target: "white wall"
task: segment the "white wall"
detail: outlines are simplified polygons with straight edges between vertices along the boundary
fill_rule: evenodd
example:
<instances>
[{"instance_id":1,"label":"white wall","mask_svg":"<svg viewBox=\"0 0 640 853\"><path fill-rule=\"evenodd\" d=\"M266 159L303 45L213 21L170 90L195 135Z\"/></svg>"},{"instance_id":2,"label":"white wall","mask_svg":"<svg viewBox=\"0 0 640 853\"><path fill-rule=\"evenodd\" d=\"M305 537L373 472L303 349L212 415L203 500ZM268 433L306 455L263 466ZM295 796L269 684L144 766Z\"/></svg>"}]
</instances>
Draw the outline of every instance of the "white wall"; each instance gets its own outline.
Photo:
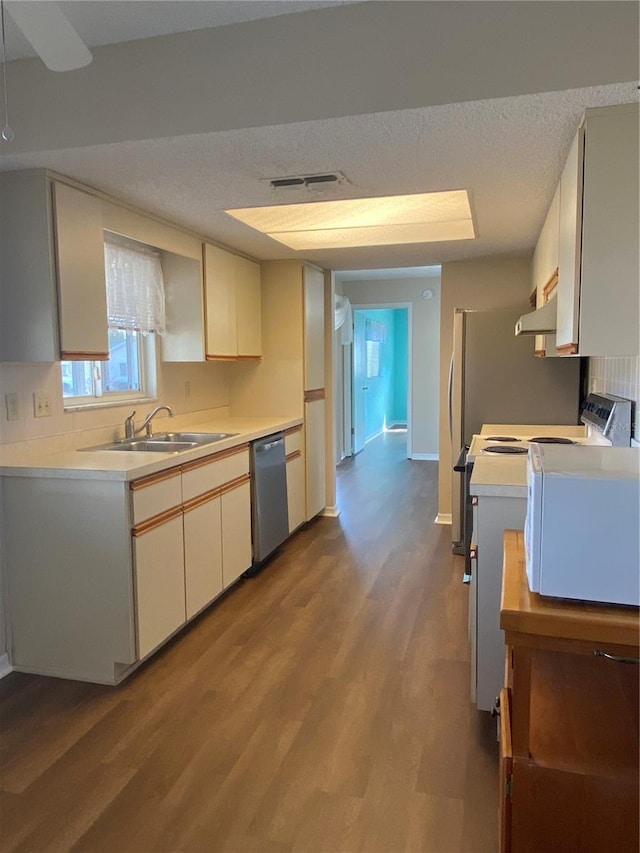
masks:
<instances>
[{"instance_id":1,"label":"white wall","mask_svg":"<svg viewBox=\"0 0 640 853\"><path fill-rule=\"evenodd\" d=\"M528 300L531 287L531 257L489 257L475 260L446 263L442 265L441 283L440 356L440 412L439 435L440 460L439 471L439 517L451 514L452 459L448 420L448 374L453 342L453 317L455 308L486 309L514 306L521 306L524 311L530 310ZM532 353L534 344L531 338Z\"/></svg>"},{"instance_id":2,"label":"white wall","mask_svg":"<svg viewBox=\"0 0 640 853\"><path fill-rule=\"evenodd\" d=\"M411 387L412 391L412 455L417 458L438 458L438 389L439 373L438 369L440 325L440 275L425 275L420 277L366 280L360 281L342 281L343 292L354 305L410 303L412 307L411 351L412 365ZM433 292L432 299L422 299L422 292L428 288ZM341 394L342 382L336 392ZM340 274L336 273L336 280L340 282Z\"/></svg>"}]
</instances>

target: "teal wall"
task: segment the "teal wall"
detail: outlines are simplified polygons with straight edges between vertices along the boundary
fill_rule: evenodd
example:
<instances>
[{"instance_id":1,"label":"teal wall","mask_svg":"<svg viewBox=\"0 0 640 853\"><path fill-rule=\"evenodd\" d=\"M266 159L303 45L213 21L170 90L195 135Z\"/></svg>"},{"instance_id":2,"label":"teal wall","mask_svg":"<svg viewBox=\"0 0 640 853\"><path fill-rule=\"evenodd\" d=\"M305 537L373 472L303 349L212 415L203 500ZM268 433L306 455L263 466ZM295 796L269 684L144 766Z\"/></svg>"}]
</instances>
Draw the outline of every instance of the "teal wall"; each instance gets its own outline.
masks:
<instances>
[{"instance_id":1,"label":"teal wall","mask_svg":"<svg viewBox=\"0 0 640 853\"><path fill-rule=\"evenodd\" d=\"M355 324L359 334L364 334L367 319L385 325L385 339L380 344L380 369L378 377L368 377L364 380L368 390L364 396L364 418L365 442L382 432L384 428L398 422L406 423L407 415L408 327L408 310L404 309L369 309L356 311L362 321Z\"/></svg>"},{"instance_id":2,"label":"teal wall","mask_svg":"<svg viewBox=\"0 0 640 853\"><path fill-rule=\"evenodd\" d=\"M393 309L394 331L394 348L393 379L392 383L393 395L391 402L390 416L388 420L389 425L396 423L407 424L408 339L408 308Z\"/></svg>"}]
</instances>

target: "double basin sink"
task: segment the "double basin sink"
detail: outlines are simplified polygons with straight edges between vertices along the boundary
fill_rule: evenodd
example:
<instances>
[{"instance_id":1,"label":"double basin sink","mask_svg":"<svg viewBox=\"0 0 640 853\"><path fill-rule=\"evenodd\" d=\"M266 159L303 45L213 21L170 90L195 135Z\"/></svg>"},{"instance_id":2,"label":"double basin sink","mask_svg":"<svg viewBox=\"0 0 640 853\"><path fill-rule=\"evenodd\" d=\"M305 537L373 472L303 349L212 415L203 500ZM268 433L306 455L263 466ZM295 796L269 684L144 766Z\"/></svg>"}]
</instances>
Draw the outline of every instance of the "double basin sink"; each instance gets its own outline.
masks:
<instances>
[{"instance_id":1,"label":"double basin sink","mask_svg":"<svg viewBox=\"0 0 640 853\"><path fill-rule=\"evenodd\" d=\"M210 433L188 432L168 432L150 436L127 438L108 444L81 449L88 451L120 451L143 452L157 452L174 453L217 442L236 435L238 433Z\"/></svg>"}]
</instances>

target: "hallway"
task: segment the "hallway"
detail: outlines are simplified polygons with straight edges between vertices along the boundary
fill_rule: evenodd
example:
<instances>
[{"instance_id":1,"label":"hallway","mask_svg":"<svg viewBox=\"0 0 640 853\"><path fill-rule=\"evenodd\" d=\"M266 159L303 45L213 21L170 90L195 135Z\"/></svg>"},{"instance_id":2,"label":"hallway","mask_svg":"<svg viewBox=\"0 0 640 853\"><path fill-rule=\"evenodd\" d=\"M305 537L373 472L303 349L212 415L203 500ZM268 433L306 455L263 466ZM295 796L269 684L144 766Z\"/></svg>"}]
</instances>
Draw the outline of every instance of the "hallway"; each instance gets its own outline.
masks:
<instances>
[{"instance_id":1,"label":"hallway","mask_svg":"<svg viewBox=\"0 0 640 853\"><path fill-rule=\"evenodd\" d=\"M339 519L318 518L300 531L257 578L240 583L119 687L111 688L12 673L0 683L1 719L0 826L2 850L149 853L179 851L371 853L493 853L497 848L497 763L494 722L470 708L467 633L467 588L461 584L461 559L449 556L449 527L436 527L437 462L409 462L404 455L404 434L386 434L367 445L366 452L340 465L338 479Z\"/></svg>"}]
</instances>

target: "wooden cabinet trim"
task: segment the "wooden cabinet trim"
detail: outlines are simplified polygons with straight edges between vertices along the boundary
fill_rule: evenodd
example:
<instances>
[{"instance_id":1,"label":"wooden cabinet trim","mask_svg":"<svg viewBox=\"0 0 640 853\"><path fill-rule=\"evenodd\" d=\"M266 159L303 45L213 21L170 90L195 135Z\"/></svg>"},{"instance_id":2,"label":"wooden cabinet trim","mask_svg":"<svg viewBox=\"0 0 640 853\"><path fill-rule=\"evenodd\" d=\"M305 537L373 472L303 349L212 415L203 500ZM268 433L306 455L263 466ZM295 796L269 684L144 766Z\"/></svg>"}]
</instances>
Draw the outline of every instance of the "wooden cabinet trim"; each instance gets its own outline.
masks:
<instances>
[{"instance_id":1,"label":"wooden cabinet trim","mask_svg":"<svg viewBox=\"0 0 640 853\"><path fill-rule=\"evenodd\" d=\"M250 481L250 475L247 474L230 481L219 488L220 495L223 495L231 491L232 491Z\"/></svg>"},{"instance_id":2,"label":"wooden cabinet trim","mask_svg":"<svg viewBox=\"0 0 640 853\"><path fill-rule=\"evenodd\" d=\"M302 457L302 453L300 450L296 450L286 455L286 461L287 463L296 459Z\"/></svg>"},{"instance_id":3,"label":"wooden cabinet trim","mask_svg":"<svg viewBox=\"0 0 640 853\"><path fill-rule=\"evenodd\" d=\"M188 472L214 463L219 460L241 453L248 450L248 443L246 443L201 458L193 461L184 463L181 467L182 472Z\"/></svg>"},{"instance_id":4,"label":"wooden cabinet trim","mask_svg":"<svg viewBox=\"0 0 640 853\"><path fill-rule=\"evenodd\" d=\"M318 388L320 389L315 389L304 392L304 402L307 403L313 402L325 399L325 388Z\"/></svg>"},{"instance_id":5,"label":"wooden cabinet trim","mask_svg":"<svg viewBox=\"0 0 640 853\"><path fill-rule=\"evenodd\" d=\"M174 466L174 467L134 480L130 482L130 490L135 491L181 475L181 466Z\"/></svg>"},{"instance_id":6,"label":"wooden cabinet trim","mask_svg":"<svg viewBox=\"0 0 640 853\"><path fill-rule=\"evenodd\" d=\"M205 356L205 361L238 361L238 355L219 355L207 353Z\"/></svg>"},{"instance_id":7,"label":"wooden cabinet trim","mask_svg":"<svg viewBox=\"0 0 640 853\"><path fill-rule=\"evenodd\" d=\"M301 424L284 430L283 434L286 436L288 435L292 435L302 430L302 426Z\"/></svg>"},{"instance_id":8,"label":"wooden cabinet trim","mask_svg":"<svg viewBox=\"0 0 640 853\"><path fill-rule=\"evenodd\" d=\"M89 360L104 361L108 361L110 356L108 352L87 352L65 351L61 351L60 356L61 360L80 360L84 361Z\"/></svg>"},{"instance_id":9,"label":"wooden cabinet trim","mask_svg":"<svg viewBox=\"0 0 640 853\"><path fill-rule=\"evenodd\" d=\"M559 271L557 268L547 283L543 286L543 293L544 303L548 302L557 286L559 277Z\"/></svg>"},{"instance_id":10,"label":"wooden cabinet trim","mask_svg":"<svg viewBox=\"0 0 640 853\"><path fill-rule=\"evenodd\" d=\"M568 344L564 344L556 347L557 352L569 355L578 354L578 343L570 343Z\"/></svg>"},{"instance_id":11,"label":"wooden cabinet trim","mask_svg":"<svg viewBox=\"0 0 640 853\"><path fill-rule=\"evenodd\" d=\"M162 525L178 517L182 514L183 510L182 506L178 506L157 515L136 526L132 530L132 535L135 537L141 536Z\"/></svg>"},{"instance_id":12,"label":"wooden cabinet trim","mask_svg":"<svg viewBox=\"0 0 640 853\"><path fill-rule=\"evenodd\" d=\"M511 803L512 799L511 786L513 767L513 754L511 738L511 721L510 692L507 688L503 688L500 693L500 742L499 817L499 849L500 853L508 853L511 849Z\"/></svg>"},{"instance_id":13,"label":"wooden cabinet trim","mask_svg":"<svg viewBox=\"0 0 640 853\"><path fill-rule=\"evenodd\" d=\"M183 512L186 513L198 508L203 505L221 496L222 492L222 486L204 493L186 502L182 506Z\"/></svg>"}]
</instances>

